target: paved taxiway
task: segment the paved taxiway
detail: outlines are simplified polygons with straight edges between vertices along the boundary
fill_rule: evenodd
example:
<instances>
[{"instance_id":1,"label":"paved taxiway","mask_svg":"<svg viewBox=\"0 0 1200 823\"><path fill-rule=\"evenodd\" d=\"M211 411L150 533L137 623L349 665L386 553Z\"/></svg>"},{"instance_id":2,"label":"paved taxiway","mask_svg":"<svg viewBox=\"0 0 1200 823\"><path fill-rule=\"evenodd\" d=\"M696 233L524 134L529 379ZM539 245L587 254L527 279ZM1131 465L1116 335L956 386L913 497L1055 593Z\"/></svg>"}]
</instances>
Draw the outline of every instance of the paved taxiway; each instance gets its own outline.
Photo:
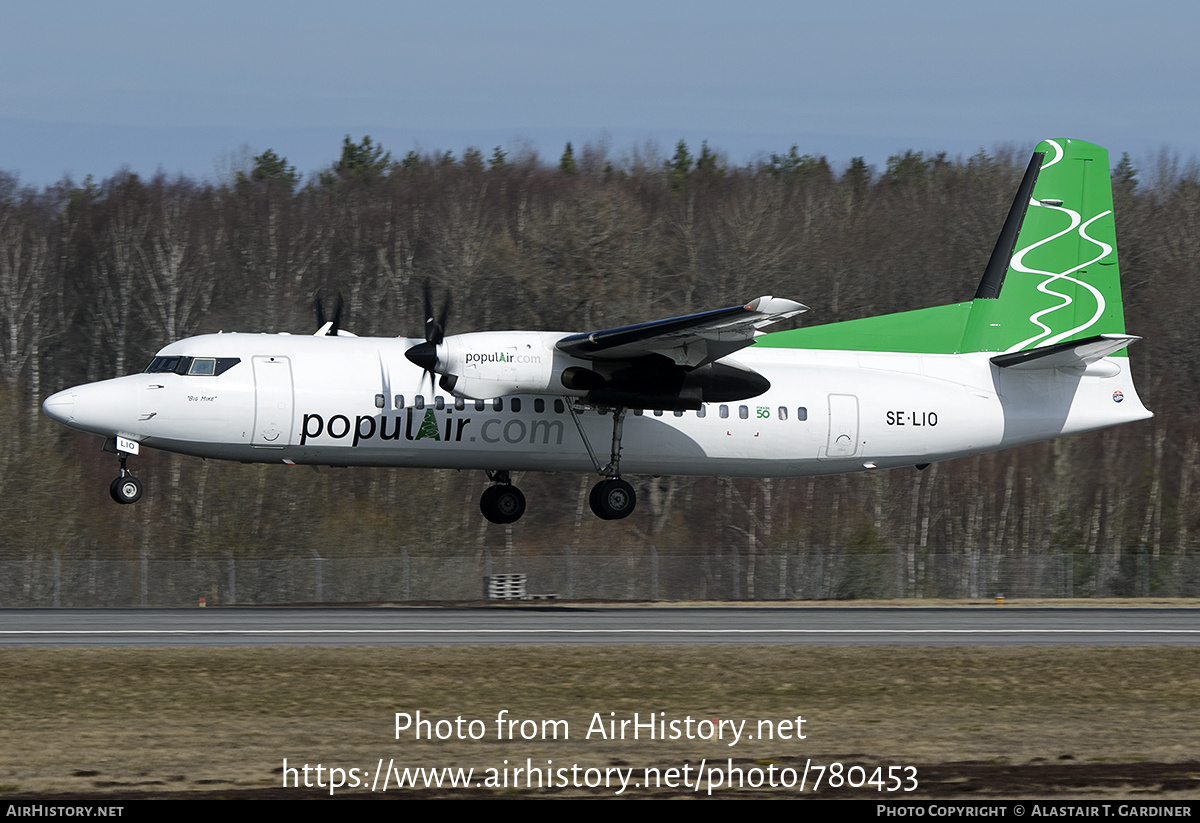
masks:
<instances>
[{"instance_id":1,"label":"paved taxiway","mask_svg":"<svg viewBox=\"0 0 1200 823\"><path fill-rule=\"evenodd\" d=\"M197 646L342 645L706 644L867 645L1200 645L1200 608L1025 608L1003 607L906 608L687 608L595 607L563 605L418 608L4 609L0 609L0 646Z\"/></svg>"}]
</instances>

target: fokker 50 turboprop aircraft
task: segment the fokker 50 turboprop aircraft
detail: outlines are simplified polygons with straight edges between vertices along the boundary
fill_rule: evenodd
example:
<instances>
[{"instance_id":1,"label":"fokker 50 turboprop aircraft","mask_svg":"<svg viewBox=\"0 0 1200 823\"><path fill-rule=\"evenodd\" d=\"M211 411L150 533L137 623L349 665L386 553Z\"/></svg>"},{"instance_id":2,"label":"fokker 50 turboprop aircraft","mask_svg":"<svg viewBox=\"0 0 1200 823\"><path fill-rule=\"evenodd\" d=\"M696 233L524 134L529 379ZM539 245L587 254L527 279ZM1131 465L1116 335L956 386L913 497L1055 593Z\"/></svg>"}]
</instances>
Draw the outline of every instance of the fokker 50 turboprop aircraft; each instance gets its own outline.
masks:
<instances>
[{"instance_id":1,"label":"fokker 50 turboprop aircraft","mask_svg":"<svg viewBox=\"0 0 1200 823\"><path fill-rule=\"evenodd\" d=\"M359 338L338 329L336 317L313 336L223 333L186 339L163 347L143 373L72 388L49 397L42 406L49 418L102 437L121 465L109 492L118 503L134 503L143 491L125 462L144 446L207 458L286 464L482 469L493 482L480 499L483 514L494 523L512 523L525 512L525 497L511 481L511 471L596 471L602 478L591 492L591 508L602 519L621 519L635 508L634 490L621 473L778 477L820 475L928 464L1150 418L1135 391L1125 347L1138 339L1124 332L1107 151L1079 140L1047 140L1037 147L973 300L956 304L769 334L759 328L805 311L802 304L770 296L711 312L586 333L503 331L444 335L445 311L436 319L426 289L426 339Z\"/></svg>"}]
</instances>

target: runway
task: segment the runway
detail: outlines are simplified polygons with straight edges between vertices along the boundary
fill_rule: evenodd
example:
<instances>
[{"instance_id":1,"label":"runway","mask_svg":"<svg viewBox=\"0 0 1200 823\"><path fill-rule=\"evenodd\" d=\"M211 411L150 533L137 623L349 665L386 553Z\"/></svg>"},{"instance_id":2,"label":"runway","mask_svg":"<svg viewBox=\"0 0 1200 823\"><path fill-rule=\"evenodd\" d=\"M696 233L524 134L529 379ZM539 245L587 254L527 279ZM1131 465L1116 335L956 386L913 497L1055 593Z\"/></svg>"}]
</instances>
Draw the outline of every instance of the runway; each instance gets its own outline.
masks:
<instances>
[{"instance_id":1,"label":"runway","mask_svg":"<svg viewBox=\"0 0 1200 823\"><path fill-rule=\"evenodd\" d=\"M0 646L186 646L197 647L301 645L320 646L396 645L610 645L614 644L955 646L1072 645L1103 646L1200 645L1200 608L1045 608L981 607L922 608L808 607L784 608L722 607L486 606L472 607L99 609L0 609Z\"/></svg>"}]
</instances>

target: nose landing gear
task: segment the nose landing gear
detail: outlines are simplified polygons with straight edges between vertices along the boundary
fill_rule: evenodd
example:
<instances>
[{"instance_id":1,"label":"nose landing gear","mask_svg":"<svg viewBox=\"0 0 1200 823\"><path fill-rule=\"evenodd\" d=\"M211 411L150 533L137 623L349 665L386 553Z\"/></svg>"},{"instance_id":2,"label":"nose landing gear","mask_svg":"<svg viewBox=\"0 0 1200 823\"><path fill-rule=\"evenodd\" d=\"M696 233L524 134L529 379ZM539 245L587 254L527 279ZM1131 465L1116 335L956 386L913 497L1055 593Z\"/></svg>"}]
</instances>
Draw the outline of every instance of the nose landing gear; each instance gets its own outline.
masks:
<instances>
[{"instance_id":1,"label":"nose landing gear","mask_svg":"<svg viewBox=\"0 0 1200 823\"><path fill-rule=\"evenodd\" d=\"M129 472L126 465L127 455L119 453L120 475L110 483L110 495L114 501L120 504L132 504L138 501L144 492L141 482Z\"/></svg>"}]
</instances>

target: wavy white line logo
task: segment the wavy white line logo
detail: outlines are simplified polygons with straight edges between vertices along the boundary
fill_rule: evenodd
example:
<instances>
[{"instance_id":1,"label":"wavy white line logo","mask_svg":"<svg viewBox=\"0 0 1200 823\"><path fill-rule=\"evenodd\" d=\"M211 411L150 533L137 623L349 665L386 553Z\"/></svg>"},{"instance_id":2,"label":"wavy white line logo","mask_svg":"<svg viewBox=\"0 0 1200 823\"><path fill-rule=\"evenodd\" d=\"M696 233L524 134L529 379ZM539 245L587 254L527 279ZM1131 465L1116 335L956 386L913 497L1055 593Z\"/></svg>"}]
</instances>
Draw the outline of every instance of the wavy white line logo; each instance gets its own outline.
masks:
<instances>
[{"instance_id":1,"label":"wavy white line logo","mask_svg":"<svg viewBox=\"0 0 1200 823\"><path fill-rule=\"evenodd\" d=\"M1047 204L1031 198L1030 206L1049 209L1060 212L1068 217L1069 225L1064 229L1032 244L1014 254L1011 264L1014 271L1042 276L1044 280L1037 285L1037 290L1060 301L1055 305L1030 314L1029 321L1040 329L1038 333L1010 347L1007 352L1018 351L1035 344L1052 345L1094 325L1103 314L1106 304L1103 294L1092 285L1071 275L1102 260L1113 251L1112 246L1088 235L1087 230L1095 222L1113 212L1109 209L1084 221L1080 213L1062 206ZM1077 233L1081 238L1098 247L1099 253L1093 258L1060 272L1045 271L1025 265L1024 258L1030 252L1073 233ZM1042 317L1070 306L1075 301L1071 295L1055 290L1051 287L1057 280L1075 284L1089 291L1096 301L1096 312L1084 323L1056 334L1051 327L1042 322ZM1061 147L1053 141L1048 141L1055 148L1056 156L1043 166L1043 170L1057 163L1064 156Z\"/></svg>"},{"instance_id":2,"label":"wavy white line logo","mask_svg":"<svg viewBox=\"0 0 1200 823\"><path fill-rule=\"evenodd\" d=\"M1055 140L1046 140L1055 149L1055 155L1053 159L1043 164L1042 169L1043 171L1059 162L1065 154L1061 146Z\"/></svg>"}]
</instances>

